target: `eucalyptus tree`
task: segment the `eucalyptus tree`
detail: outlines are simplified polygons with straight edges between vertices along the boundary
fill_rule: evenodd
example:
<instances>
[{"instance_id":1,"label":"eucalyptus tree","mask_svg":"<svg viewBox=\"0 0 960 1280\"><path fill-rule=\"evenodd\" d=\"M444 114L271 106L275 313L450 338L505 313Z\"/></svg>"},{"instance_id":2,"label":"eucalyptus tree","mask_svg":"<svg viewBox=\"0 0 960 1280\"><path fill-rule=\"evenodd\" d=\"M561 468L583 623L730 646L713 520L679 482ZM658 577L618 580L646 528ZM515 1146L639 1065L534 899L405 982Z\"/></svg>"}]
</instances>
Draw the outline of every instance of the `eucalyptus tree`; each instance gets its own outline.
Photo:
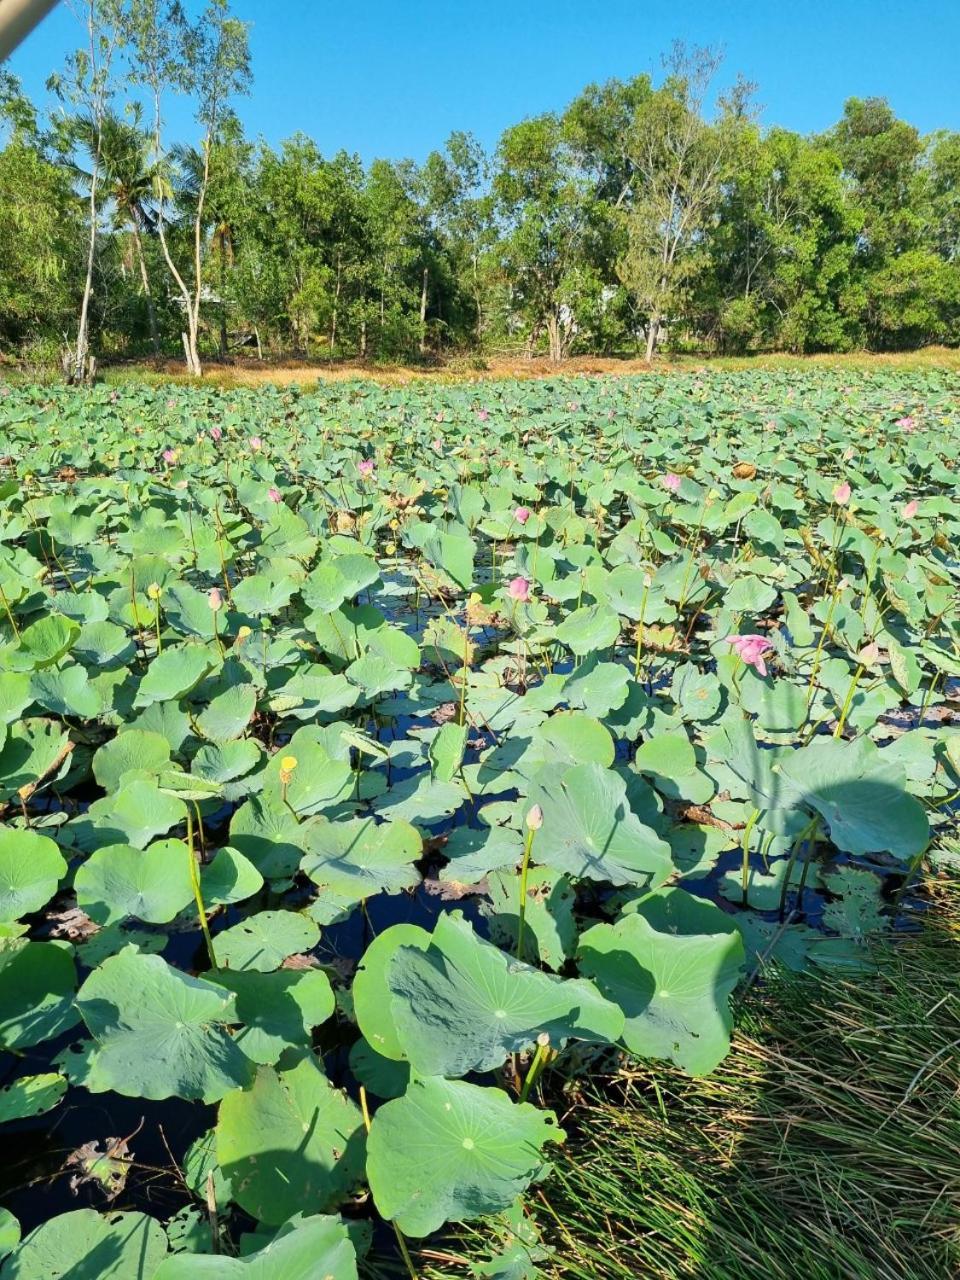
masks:
<instances>
[{"instance_id":1,"label":"eucalyptus tree","mask_svg":"<svg viewBox=\"0 0 960 1280\"><path fill-rule=\"evenodd\" d=\"M132 74L152 95L154 156L158 169L156 198L157 232L164 258L178 294L186 327L181 336L188 369L195 377L202 373L199 345L201 308L204 297L204 232L213 150L232 97L249 89L250 71L247 26L230 15L227 0L209 0L197 23L190 23L178 0L130 0L128 34L133 56ZM170 88L193 98L195 119L200 131L198 173L192 202L190 268L184 268L174 260L167 231L167 205L171 195L170 158L164 151L163 93Z\"/></svg>"},{"instance_id":2,"label":"eucalyptus tree","mask_svg":"<svg viewBox=\"0 0 960 1280\"><path fill-rule=\"evenodd\" d=\"M722 57L711 49L688 50L678 42L665 60L666 78L658 90L640 99L628 129L626 151L631 171L631 199L624 203L629 243L617 267L622 281L635 295L646 316L646 357L649 362L655 354L664 320L680 309L683 290L693 276L698 255L707 239L722 190L727 161L735 150L738 136L747 119L751 86L739 80L728 96L719 98L715 120L708 122L704 117L708 93Z\"/></svg>"},{"instance_id":3,"label":"eucalyptus tree","mask_svg":"<svg viewBox=\"0 0 960 1280\"><path fill-rule=\"evenodd\" d=\"M74 128L80 120L90 153L87 206L87 236L85 254L85 273L74 350L66 362L70 381L83 382L93 374L90 353L90 314L101 209L105 127L116 86L113 77L114 60L122 43L126 0L84 0L81 12L85 34L85 44L67 56L64 71L50 77L48 85L61 103L62 113L59 123L68 146L72 143Z\"/></svg>"}]
</instances>

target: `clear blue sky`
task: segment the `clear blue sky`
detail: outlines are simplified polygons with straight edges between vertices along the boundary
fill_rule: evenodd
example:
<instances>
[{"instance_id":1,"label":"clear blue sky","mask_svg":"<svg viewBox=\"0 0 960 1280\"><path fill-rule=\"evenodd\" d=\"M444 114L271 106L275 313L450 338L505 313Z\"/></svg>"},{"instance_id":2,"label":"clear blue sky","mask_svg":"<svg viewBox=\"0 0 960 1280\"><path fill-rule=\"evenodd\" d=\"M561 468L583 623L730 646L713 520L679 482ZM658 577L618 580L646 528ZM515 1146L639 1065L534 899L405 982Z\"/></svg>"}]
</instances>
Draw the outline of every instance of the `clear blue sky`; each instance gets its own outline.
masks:
<instances>
[{"instance_id":1,"label":"clear blue sky","mask_svg":"<svg viewBox=\"0 0 960 1280\"><path fill-rule=\"evenodd\" d=\"M504 127L529 115L563 106L588 82L659 70L659 58L674 38L726 47L726 79L740 71L758 83L764 122L810 132L828 127L838 116L846 96L886 95L897 112L924 131L960 127L960 0L690 0L672 4L643 0L383 0L336 4L315 0L233 0L234 13L251 24L254 85L250 98L237 104L249 134L276 143L299 129L310 134L327 154L342 147L368 160L376 156L422 158L454 129L467 129L491 148ZM13 56L9 65L34 97L43 100L43 82L78 41L77 19L62 4ZM188 120L179 109L171 117L177 136L192 137ZM187 0L194 13L201 0Z\"/></svg>"}]
</instances>

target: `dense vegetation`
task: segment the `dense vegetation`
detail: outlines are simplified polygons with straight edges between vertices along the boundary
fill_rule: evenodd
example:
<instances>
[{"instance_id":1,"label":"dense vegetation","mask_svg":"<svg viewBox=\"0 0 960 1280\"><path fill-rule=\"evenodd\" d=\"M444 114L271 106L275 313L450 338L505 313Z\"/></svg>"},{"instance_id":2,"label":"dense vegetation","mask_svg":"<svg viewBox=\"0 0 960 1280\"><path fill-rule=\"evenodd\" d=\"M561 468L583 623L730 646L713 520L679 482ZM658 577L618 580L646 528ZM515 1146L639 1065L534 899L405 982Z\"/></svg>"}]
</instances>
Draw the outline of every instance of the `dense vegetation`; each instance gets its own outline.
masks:
<instances>
[{"instance_id":1,"label":"dense vegetation","mask_svg":"<svg viewBox=\"0 0 960 1280\"><path fill-rule=\"evenodd\" d=\"M628 1057L704 1076L729 1053L733 994L768 964L847 977L870 973L869 939L894 932L929 848L948 858L960 787L957 376L939 373L741 374L388 389L358 382L323 391L30 387L0 389L0 912L0 1122L10 1146L0 1224L1 1280L257 1278L353 1280L391 1262L419 1275L441 1246L444 1224L511 1214L502 1256L475 1274L534 1278L540 1253L525 1208L577 1118L544 1083L549 1068L575 1083Z\"/></svg>"},{"instance_id":2,"label":"dense vegetation","mask_svg":"<svg viewBox=\"0 0 960 1280\"><path fill-rule=\"evenodd\" d=\"M529 351L651 354L664 339L673 349L828 351L905 348L960 340L960 134L941 132L925 137L878 99L850 99L837 125L816 137L761 126L745 83L714 100L711 87L718 61L709 51L674 50L658 84L645 75L588 87L566 107L507 128L492 156L461 132L421 163L323 154L298 132L277 150L247 136L235 107L251 76L245 29L215 0L194 25L164 0L86 0L88 41L54 81L59 105L51 120L41 119L8 77L0 94L7 129L0 157L0 349L49 357L69 341L73 376L84 377L88 353L185 355L196 372L203 353L236 350L408 360L452 352ZM195 106L196 135L172 145L163 116L172 93L186 94Z\"/></svg>"}]
</instances>

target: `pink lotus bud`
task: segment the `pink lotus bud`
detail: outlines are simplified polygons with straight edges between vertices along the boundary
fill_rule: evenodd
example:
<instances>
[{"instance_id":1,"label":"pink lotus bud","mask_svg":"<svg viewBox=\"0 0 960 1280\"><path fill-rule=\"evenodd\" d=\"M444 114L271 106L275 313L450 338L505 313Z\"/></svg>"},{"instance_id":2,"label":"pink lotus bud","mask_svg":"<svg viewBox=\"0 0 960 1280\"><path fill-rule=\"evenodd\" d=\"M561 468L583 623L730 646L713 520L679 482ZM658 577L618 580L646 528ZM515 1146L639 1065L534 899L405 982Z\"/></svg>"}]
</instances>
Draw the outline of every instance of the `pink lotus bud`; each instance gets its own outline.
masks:
<instances>
[{"instance_id":1,"label":"pink lotus bud","mask_svg":"<svg viewBox=\"0 0 960 1280\"><path fill-rule=\"evenodd\" d=\"M530 509L524 506L518 506L514 512L514 518L518 524L522 526L526 524L531 515Z\"/></svg>"},{"instance_id":2,"label":"pink lotus bud","mask_svg":"<svg viewBox=\"0 0 960 1280\"><path fill-rule=\"evenodd\" d=\"M210 430L210 436L214 442L219 442L222 437L222 428L215 424Z\"/></svg>"},{"instance_id":3,"label":"pink lotus bud","mask_svg":"<svg viewBox=\"0 0 960 1280\"><path fill-rule=\"evenodd\" d=\"M663 475L661 479L663 486L673 493L677 493L681 485L682 481L681 477L677 473L669 472Z\"/></svg>"},{"instance_id":4,"label":"pink lotus bud","mask_svg":"<svg viewBox=\"0 0 960 1280\"><path fill-rule=\"evenodd\" d=\"M534 804L528 811L525 817L525 824L530 831L534 831L538 830L542 827L543 819L543 813L539 804Z\"/></svg>"},{"instance_id":5,"label":"pink lotus bud","mask_svg":"<svg viewBox=\"0 0 960 1280\"><path fill-rule=\"evenodd\" d=\"M208 604L210 609L214 612L219 611L223 605L223 597L218 587L213 587L208 594Z\"/></svg>"},{"instance_id":6,"label":"pink lotus bud","mask_svg":"<svg viewBox=\"0 0 960 1280\"><path fill-rule=\"evenodd\" d=\"M477 416L480 421L483 422L487 421L489 417L489 411L484 408L478 411Z\"/></svg>"},{"instance_id":7,"label":"pink lotus bud","mask_svg":"<svg viewBox=\"0 0 960 1280\"><path fill-rule=\"evenodd\" d=\"M375 463L373 459L365 458L358 463L358 470L361 476L367 477L373 475L375 468Z\"/></svg>"},{"instance_id":8,"label":"pink lotus bud","mask_svg":"<svg viewBox=\"0 0 960 1280\"><path fill-rule=\"evenodd\" d=\"M176 450L171 448L166 448L162 454L163 460L169 465L173 465L177 460L178 455Z\"/></svg>"},{"instance_id":9,"label":"pink lotus bud","mask_svg":"<svg viewBox=\"0 0 960 1280\"><path fill-rule=\"evenodd\" d=\"M282 502L282 496L279 490L276 487L272 486L267 491L267 496L270 501L274 503L278 503Z\"/></svg>"},{"instance_id":10,"label":"pink lotus bud","mask_svg":"<svg viewBox=\"0 0 960 1280\"><path fill-rule=\"evenodd\" d=\"M919 502L916 498L908 502L902 509L901 515L903 520L911 520L917 515L919 508Z\"/></svg>"},{"instance_id":11,"label":"pink lotus bud","mask_svg":"<svg viewBox=\"0 0 960 1280\"><path fill-rule=\"evenodd\" d=\"M845 506L849 501L852 494L852 490L850 485L847 481L843 481L835 486L833 493L834 500L838 506Z\"/></svg>"},{"instance_id":12,"label":"pink lotus bud","mask_svg":"<svg viewBox=\"0 0 960 1280\"><path fill-rule=\"evenodd\" d=\"M249 444L252 451L257 452L261 450L262 446L262 439L258 436L253 436L249 438Z\"/></svg>"},{"instance_id":13,"label":"pink lotus bud","mask_svg":"<svg viewBox=\"0 0 960 1280\"><path fill-rule=\"evenodd\" d=\"M509 596L516 601L523 603L529 602L530 596L530 582L522 576L518 576L511 580L508 586L507 591Z\"/></svg>"}]
</instances>

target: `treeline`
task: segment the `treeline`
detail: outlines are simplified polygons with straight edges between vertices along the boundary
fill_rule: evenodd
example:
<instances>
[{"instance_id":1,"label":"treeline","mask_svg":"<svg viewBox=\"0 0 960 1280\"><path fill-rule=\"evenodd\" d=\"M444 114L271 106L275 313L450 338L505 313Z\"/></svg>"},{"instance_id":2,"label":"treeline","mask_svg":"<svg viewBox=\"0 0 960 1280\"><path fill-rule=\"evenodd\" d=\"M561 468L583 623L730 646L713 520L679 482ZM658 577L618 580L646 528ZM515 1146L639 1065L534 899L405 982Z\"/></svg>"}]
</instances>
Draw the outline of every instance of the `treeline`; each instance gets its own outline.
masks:
<instances>
[{"instance_id":1,"label":"treeline","mask_svg":"<svg viewBox=\"0 0 960 1280\"><path fill-rule=\"evenodd\" d=\"M655 355L658 346L705 351L898 349L960 341L960 133L922 135L879 98L849 100L836 126L816 137L759 125L750 84L740 81L725 95L710 94L719 60L711 51L674 48L657 83L647 76L589 86L561 113L546 113L508 128L490 156L466 133L455 133L422 164L324 154L300 133L276 150L247 136L234 105L251 84L247 33L221 0L211 0L196 21L170 0L84 0L85 42L51 81L58 107L43 119L9 76L0 81L4 142L0 157L0 350L37 359L61 357L71 379L89 375L91 354L182 356L195 373L205 355L235 351L393 360L500 351ZM170 144L163 115L172 92L189 97L197 126L191 143Z\"/></svg>"}]
</instances>

